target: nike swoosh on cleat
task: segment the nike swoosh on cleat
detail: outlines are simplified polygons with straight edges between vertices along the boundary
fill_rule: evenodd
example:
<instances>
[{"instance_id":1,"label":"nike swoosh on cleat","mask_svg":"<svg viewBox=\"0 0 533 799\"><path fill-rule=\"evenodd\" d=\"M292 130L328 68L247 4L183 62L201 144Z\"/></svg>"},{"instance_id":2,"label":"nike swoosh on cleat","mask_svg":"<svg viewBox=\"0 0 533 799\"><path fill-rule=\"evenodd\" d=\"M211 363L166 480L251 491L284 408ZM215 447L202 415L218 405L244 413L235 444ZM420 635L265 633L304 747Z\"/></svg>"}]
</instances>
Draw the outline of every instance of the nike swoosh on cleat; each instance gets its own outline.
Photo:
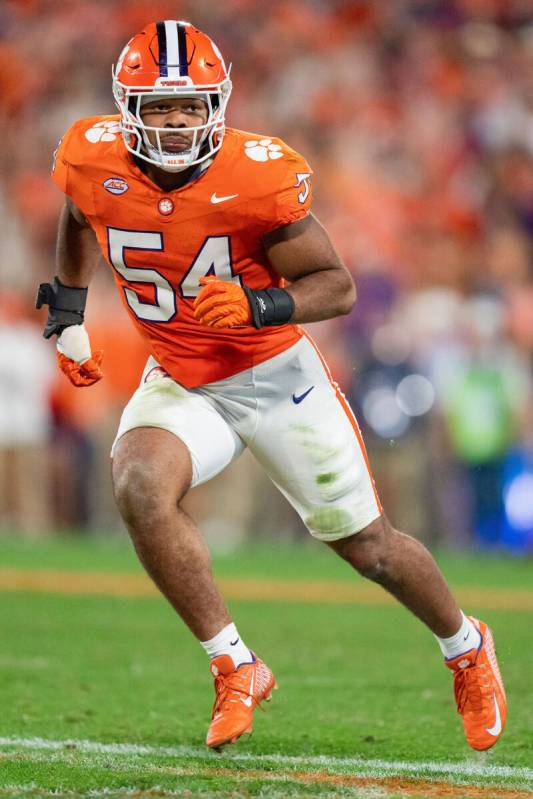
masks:
<instances>
[{"instance_id":1,"label":"nike swoosh on cleat","mask_svg":"<svg viewBox=\"0 0 533 799\"><path fill-rule=\"evenodd\" d=\"M237 643L238 643L240 639L238 637L234 642L230 642L230 645L233 646L237 645Z\"/></svg>"},{"instance_id":2,"label":"nike swoosh on cleat","mask_svg":"<svg viewBox=\"0 0 533 799\"><path fill-rule=\"evenodd\" d=\"M227 201L228 200L235 198L239 196L238 194L229 195L227 196L217 197L216 192L212 194L210 199L211 203L215 204Z\"/></svg>"},{"instance_id":3,"label":"nike swoosh on cleat","mask_svg":"<svg viewBox=\"0 0 533 799\"><path fill-rule=\"evenodd\" d=\"M253 697L254 675L252 672L252 676L249 689L249 693L250 695L245 698L241 698L241 702L246 706L251 708L252 707Z\"/></svg>"},{"instance_id":4,"label":"nike swoosh on cleat","mask_svg":"<svg viewBox=\"0 0 533 799\"><path fill-rule=\"evenodd\" d=\"M292 395L292 399L295 404L298 404L304 400L309 393L313 390L314 386L314 385L302 394L298 396L294 394Z\"/></svg>"},{"instance_id":5,"label":"nike swoosh on cleat","mask_svg":"<svg viewBox=\"0 0 533 799\"><path fill-rule=\"evenodd\" d=\"M486 728L486 732L495 737L500 734L502 729L501 718L499 707L496 697L496 693L494 693L493 698L495 708L495 712L496 716L494 725L490 728Z\"/></svg>"}]
</instances>

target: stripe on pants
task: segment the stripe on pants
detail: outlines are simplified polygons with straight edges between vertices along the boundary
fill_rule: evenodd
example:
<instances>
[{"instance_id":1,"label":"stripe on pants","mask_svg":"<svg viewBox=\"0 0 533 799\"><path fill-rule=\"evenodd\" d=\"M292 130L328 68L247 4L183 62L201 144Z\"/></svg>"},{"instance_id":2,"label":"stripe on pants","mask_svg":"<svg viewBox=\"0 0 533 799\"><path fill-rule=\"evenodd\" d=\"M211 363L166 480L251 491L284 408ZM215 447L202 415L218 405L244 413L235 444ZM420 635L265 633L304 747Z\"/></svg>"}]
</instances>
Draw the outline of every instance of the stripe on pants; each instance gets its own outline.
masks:
<instances>
[{"instance_id":1,"label":"stripe on pants","mask_svg":"<svg viewBox=\"0 0 533 799\"><path fill-rule=\"evenodd\" d=\"M362 452L365 463L372 486L377 506L380 513L384 513L375 484L366 449L358 423L355 416L344 395L337 384L333 379L328 366L325 360L312 338L304 331L304 336L309 342L317 354L326 373L328 379L335 391L337 399L340 403L346 416L355 433L360 448Z\"/></svg>"}]
</instances>

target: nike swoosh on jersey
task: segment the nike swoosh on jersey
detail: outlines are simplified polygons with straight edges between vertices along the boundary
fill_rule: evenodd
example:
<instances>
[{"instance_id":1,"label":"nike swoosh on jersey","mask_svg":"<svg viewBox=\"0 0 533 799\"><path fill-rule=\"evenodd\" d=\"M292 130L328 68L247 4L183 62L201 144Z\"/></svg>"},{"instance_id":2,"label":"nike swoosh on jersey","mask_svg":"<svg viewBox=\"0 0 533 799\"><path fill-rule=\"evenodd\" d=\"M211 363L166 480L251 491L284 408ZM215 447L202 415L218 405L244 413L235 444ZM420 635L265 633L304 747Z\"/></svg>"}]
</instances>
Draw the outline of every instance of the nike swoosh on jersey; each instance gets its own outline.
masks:
<instances>
[{"instance_id":1,"label":"nike swoosh on jersey","mask_svg":"<svg viewBox=\"0 0 533 799\"><path fill-rule=\"evenodd\" d=\"M496 693L494 693L493 698L495 710L495 722L493 726L489 728L486 728L486 732L495 737L500 734L502 729L501 718L499 707L496 696Z\"/></svg>"},{"instance_id":2,"label":"nike swoosh on jersey","mask_svg":"<svg viewBox=\"0 0 533 799\"><path fill-rule=\"evenodd\" d=\"M216 193L217 192L213 193L210 199L211 203L216 204L232 199L239 196L238 194L229 195L227 196L217 197Z\"/></svg>"},{"instance_id":3,"label":"nike swoosh on jersey","mask_svg":"<svg viewBox=\"0 0 533 799\"><path fill-rule=\"evenodd\" d=\"M295 404L298 404L304 400L307 396L313 389L314 385L302 394L298 396L294 394L292 395L292 399Z\"/></svg>"},{"instance_id":4,"label":"nike swoosh on jersey","mask_svg":"<svg viewBox=\"0 0 533 799\"><path fill-rule=\"evenodd\" d=\"M241 698L241 700L245 706L250 707L252 707L253 697L254 677L254 673L252 673L252 675L249 689L249 693L250 695L245 698Z\"/></svg>"}]
</instances>

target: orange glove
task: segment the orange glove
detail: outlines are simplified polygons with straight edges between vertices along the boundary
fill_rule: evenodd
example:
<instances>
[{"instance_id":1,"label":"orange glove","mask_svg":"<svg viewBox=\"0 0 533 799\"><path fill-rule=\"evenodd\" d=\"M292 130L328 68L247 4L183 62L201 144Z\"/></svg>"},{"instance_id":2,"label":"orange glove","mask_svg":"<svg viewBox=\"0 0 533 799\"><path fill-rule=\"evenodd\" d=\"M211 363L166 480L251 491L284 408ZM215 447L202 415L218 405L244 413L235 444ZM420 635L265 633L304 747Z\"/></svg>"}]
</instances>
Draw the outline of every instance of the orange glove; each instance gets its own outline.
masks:
<instances>
[{"instance_id":1,"label":"orange glove","mask_svg":"<svg viewBox=\"0 0 533 799\"><path fill-rule=\"evenodd\" d=\"M203 287L196 298L194 304L194 317L202 324L217 328L229 328L239 326L248 326L253 324L249 302L243 288L233 283L223 281L214 276L200 277L200 283Z\"/></svg>"},{"instance_id":2,"label":"orange glove","mask_svg":"<svg viewBox=\"0 0 533 799\"><path fill-rule=\"evenodd\" d=\"M100 367L104 352L100 350L95 352L90 359L81 364L67 357L58 351L57 354L57 360L60 368L74 386L79 387L89 386L97 382L103 377L103 373Z\"/></svg>"},{"instance_id":3,"label":"orange glove","mask_svg":"<svg viewBox=\"0 0 533 799\"><path fill-rule=\"evenodd\" d=\"M84 324L67 326L58 338L57 343L57 360L60 368L74 386L81 387L92 385L97 382L104 376L100 367L104 353L101 350L91 353L90 341Z\"/></svg>"}]
</instances>

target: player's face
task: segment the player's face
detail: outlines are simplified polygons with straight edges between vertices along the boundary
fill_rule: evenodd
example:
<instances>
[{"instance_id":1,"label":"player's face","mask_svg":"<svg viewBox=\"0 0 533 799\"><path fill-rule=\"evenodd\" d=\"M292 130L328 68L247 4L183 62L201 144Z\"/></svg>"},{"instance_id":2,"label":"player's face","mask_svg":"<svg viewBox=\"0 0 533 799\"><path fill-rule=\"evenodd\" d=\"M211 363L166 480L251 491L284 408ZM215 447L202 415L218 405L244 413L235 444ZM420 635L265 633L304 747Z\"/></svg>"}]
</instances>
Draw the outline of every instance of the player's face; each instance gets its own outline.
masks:
<instances>
[{"instance_id":1,"label":"player's face","mask_svg":"<svg viewBox=\"0 0 533 799\"><path fill-rule=\"evenodd\" d=\"M149 128L159 128L164 130L160 134L161 146L164 152L177 153L187 150L191 147L194 133L186 129L207 124L208 112L207 105L203 100L196 98L171 98L169 99L160 99L146 104L141 108L140 115L144 124ZM146 134L151 144L157 147L156 131L148 130Z\"/></svg>"}]
</instances>

